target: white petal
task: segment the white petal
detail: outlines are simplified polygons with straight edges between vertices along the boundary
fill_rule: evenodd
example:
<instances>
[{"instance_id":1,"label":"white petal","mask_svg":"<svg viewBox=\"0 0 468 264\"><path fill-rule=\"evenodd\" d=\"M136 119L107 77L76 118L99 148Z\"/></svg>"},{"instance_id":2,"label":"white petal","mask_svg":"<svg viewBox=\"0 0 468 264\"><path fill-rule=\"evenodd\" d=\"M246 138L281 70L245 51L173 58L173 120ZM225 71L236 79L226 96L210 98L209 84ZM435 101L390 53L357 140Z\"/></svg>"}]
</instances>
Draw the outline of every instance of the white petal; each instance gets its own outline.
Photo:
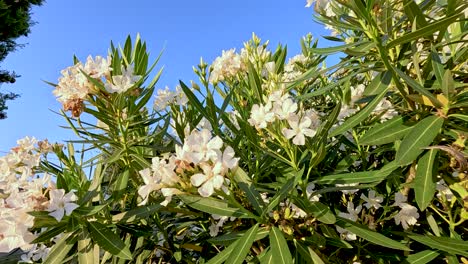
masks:
<instances>
[{"instance_id":1,"label":"white petal","mask_svg":"<svg viewBox=\"0 0 468 264\"><path fill-rule=\"evenodd\" d=\"M202 184L207 180L207 176L203 174L199 173L194 175L190 178L192 185L194 185L196 187L200 186Z\"/></svg>"},{"instance_id":2,"label":"white petal","mask_svg":"<svg viewBox=\"0 0 468 264\"><path fill-rule=\"evenodd\" d=\"M198 190L199 194L203 197L208 197L212 195L214 191L212 183L209 181L202 185Z\"/></svg>"},{"instance_id":3,"label":"white petal","mask_svg":"<svg viewBox=\"0 0 468 264\"><path fill-rule=\"evenodd\" d=\"M304 145L305 143L305 138L303 134L298 134L294 137L293 142L296 145Z\"/></svg>"},{"instance_id":4,"label":"white petal","mask_svg":"<svg viewBox=\"0 0 468 264\"><path fill-rule=\"evenodd\" d=\"M289 129L283 128L282 132L284 136L288 139L290 139L295 136L295 132L291 129Z\"/></svg>"},{"instance_id":5,"label":"white petal","mask_svg":"<svg viewBox=\"0 0 468 264\"><path fill-rule=\"evenodd\" d=\"M66 203L64 207L65 211L67 216L71 214L75 209L79 207L80 206L74 203Z\"/></svg>"},{"instance_id":6,"label":"white petal","mask_svg":"<svg viewBox=\"0 0 468 264\"><path fill-rule=\"evenodd\" d=\"M62 208L60 208L56 210L48 214L53 217L58 221L61 222L59 221L63 218L64 214L64 209Z\"/></svg>"}]
</instances>

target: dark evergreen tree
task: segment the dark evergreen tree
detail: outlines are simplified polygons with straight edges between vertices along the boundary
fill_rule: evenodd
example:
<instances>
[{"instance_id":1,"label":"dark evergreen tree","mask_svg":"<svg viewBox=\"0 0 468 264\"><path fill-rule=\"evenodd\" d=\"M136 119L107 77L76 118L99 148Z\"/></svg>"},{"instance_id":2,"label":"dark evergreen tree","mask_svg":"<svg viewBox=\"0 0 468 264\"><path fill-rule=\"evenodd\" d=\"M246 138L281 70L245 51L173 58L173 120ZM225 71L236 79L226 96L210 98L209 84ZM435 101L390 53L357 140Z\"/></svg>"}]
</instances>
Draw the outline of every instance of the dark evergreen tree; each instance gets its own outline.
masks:
<instances>
[{"instance_id":1,"label":"dark evergreen tree","mask_svg":"<svg viewBox=\"0 0 468 264\"><path fill-rule=\"evenodd\" d=\"M30 33L30 28L34 23L31 19L31 8L35 5L41 5L45 0L0 0L0 63L5 59L8 54L23 46L23 45L16 42L19 37L26 36ZM6 103L7 100L12 100L18 97L19 95L11 92L5 93L0 93L0 119L6 118L6 112L7 108ZM0 86L4 83L14 83L19 76L13 71L4 70L0 68Z\"/></svg>"}]
</instances>

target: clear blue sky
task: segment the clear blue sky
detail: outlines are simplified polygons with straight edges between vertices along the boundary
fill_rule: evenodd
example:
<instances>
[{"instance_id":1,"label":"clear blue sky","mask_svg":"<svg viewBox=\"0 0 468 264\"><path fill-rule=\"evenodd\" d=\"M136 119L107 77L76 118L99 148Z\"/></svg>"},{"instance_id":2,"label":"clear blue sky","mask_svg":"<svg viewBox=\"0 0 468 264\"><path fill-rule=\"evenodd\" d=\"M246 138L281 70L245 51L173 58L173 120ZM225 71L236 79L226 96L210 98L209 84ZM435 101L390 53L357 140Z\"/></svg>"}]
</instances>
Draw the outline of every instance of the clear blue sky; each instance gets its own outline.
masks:
<instances>
[{"instance_id":1,"label":"clear blue sky","mask_svg":"<svg viewBox=\"0 0 468 264\"><path fill-rule=\"evenodd\" d=\"M111 39L116 43L123 43L128 34L135 36L139 32L154 58L165 46L165 51L159 65L166 67L157 87L163 89L166 85L172 88L182 79L187 82L196 77L192 71L192 66L197 64L202 56L209 64L225 49L235 48L239 51L244 41L250 40L253 31L263 40L270 40L270 46L273 50L278 43L288 44L289 58L300 52L299 38L310 32L317 38L328 33L312 20L313 8L305 8L306 0L247 0L225 1L206 0L192 1L170 1L144 0L134 1L112 0L82 0L78 1L48 0L44 5L33 10L33 18L37 23L28 37L19 41L28 45L9 55L1 65L3 69L14 70L22 76L13 85L2 84L1 91L11 91L21 94L20 98L9 102L8 118L0 121L0 155L14 146L17 139L29 135L41 139L47 138L53 142L76 138L71 134L58 126L66 124L61 117L49 110L58 111L61 107L52 94L53 87L49 86L40 80L46 80L56 83L62 69L72 64L72 57L75 53L82 62L89 55L106 55ZM321 40L321 47L327 42Z\"/></svg>"}]
</instances>

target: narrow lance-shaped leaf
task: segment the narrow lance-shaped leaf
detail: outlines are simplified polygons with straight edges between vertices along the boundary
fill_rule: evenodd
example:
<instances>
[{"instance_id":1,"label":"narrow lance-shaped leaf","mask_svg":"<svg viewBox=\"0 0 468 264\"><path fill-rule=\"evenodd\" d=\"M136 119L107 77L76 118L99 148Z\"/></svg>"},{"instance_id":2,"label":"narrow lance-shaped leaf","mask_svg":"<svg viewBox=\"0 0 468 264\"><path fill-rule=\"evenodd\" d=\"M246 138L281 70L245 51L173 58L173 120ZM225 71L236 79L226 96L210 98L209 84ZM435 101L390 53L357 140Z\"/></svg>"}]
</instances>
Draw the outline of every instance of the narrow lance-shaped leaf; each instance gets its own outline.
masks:
<instances>
[{"instance_id":1,"label":"narrow lance-shaped leaf","mask_svg":"<svg viewBox=\"0 0 468 264\"><path fill-rule=\"evenodd\" d=\"M280 230L276 227L272 227L270 231L270 245L272 253L273 259L278 263L288 264L292 264L293 260L288 246L286 241Z\"/></svg>"},{"instance_id":2,"label":"narrow lance-shaped leaf","mask_svg":"<svg viewBox=\"0 0 468 264\"><path fill-rule=\"evenodd\" d=\"M74 244L69 241L72 235L72 233L68 233L63 235L57 243L53 246L44 262L44 264L51 264L62 263L63 260L74 245Z\"/></svg>"},{"instance_id":3,"label":"narrow lance-shaped leaf","mask_svg":"<svg viewBox=\"0 0 468 264\"><path fill-rule=\"evenodd\" d=\"M334 214L332 212L329 207L322 203L318 202L312 202L307 199L301 198L295 198L294 201L296 205L307 213L311 214L315 217L321 222L327 224L333 224L336 222L336 218Z\"/></svg>"},{"instance_id":4,"label":"narrow lance-shaped leaf","mask_svg":"<svg viewBox=\"0 0 468 264\"><path fill-rule=\"evenodd\" d=\"M245 258L249 252L253 243L255 240L256 234L258 230L258 223L251 228L238 240L236 244L237 244L236 251L234 251L230 254L228 260L227 258L226 264L240 264L244 262Z\"/></svg>"},{"instance_id":5,"label":"narrow lance-shaped leaf","mask_svg":"<svg viewBox=\"0 0 468 264\"><path fill-rule=\"evenodd\" d=\"M443 76L442 83L442 91L449 101L450 101L451 95L454 94L455 88L454 81L452 76L452 72L449 70L445 71L445 72Z\"/></svg>"},{"instance_id":6,"label":"narrow lance-shaped leaf","mask_svg":"<svg viewBox=\"0 0 468 264\"><path fill-rule=\"evenodd\" d=\"M443 105L431 92L416 81L412 78L400 70L392 66L395 73L401 77L405 82L405 83L416 91L428 98L434 106L438 107L442 107Z\"/></svg>"},{"instance_id":7,"label":"narrow lance-shaped leaf","mask_svg":"<svg viewBox=\"0 0 468 264\"><path fill-rule=\"evenodd\" d=\"M395 141L404 137L411 130L411 126L405 124L404 119L401 115L396 117L383 123L379 123L372 127L359 139L358 143L361 145L379 145L391 143Z\"/></svg>"},{"instance_id":8,"label":"narrow lance-shaped leaf","mask_svg":"<svg viewBox=\"0 0 468 264\"><path fill-rule=\"evenodd\" d=\"M428 116L422 120L417 123L405 137L401 143L399 148L396 154L395 161L400 165L405 165L410 163L416 159L423 150L423 148L429 146L438 134L444 122L443 118L436 116Z\"/></svg>"},{"instance_id":9,"label":"narrow lance-shaped leaf","mask_svg":"<svg viewBox=\"0 0 468 264\"><path fill-rule=\"evenodd\" d=\"M440 84L438 85L442 85L443 77L445 73L444 67L439 56L434 49L433 49L431 53L431 59L433 71L437 81Z\"/></svg>"},{"instance_id":10,"label":"narrow lance-shaped leaf","mask_svg":"<svg viewBox=\"0 0 468 264\"><path fill-rule=\"evenodd\" d=\"M128 260L132 259L132 255L129 249L121 239L114 233L104 225L98 222L88 222L89 233L90 233L92 240L96 243L102 248L110 253L123 259L128 259Z\"/></svg>"},{"instance_id":11,"label":"narrow lance-shaped leaf","mask_svg":"<svg viewBox=\"0 0 468 264\"><path fill-rule=\"evenodd\" d=\"M298 175L302 175L304 168L303 169L296 173L294 177L289 179L282 187L279 191L279 192L275 194L268 205L266 210L264 210L263 214L265 214L269 212L275 208L289 193L296 185L298 179Z\"/></svg>"},{"instance_id":12,"label":"narrow lance-shaped leaf","mask_svg":"<svg viewBox=\"0 0 468 264\"><path fill-rule=\"evenodd\" d=\"M337 223L337 225L351 232L364 239L377 245L389 248L400 250L410 251L410 249L404 245L385 236L381 234L371 230L364 226L356 223L347 219L339 217Z\"/></svg>"},{"instance_id":13,"label":"narrow lance-shaped leaf","mask_svg":"<svg viewBox=\"0 0 468 264\"><path fill-rule=\"evenodd\" d=\"M436 190L436 167L434 163L437 153L437 149L432 149L428 151L419 159L415 177L414 182L415 199L421 211L424 211L430 203L434 197L434 194Z\"/></svg>"},{"instance_id":14,"label":"narrow lance-shaped leaf","mask_svg":"<svg viewBox=\"0 0 468 264\"><path fill-rule=\"evenodd\" d=\"M342 45L333 47L325 48L316 48L310 49L310 51L316 54L328 55L331 54L341 52L348 48L351 48L356 46L370 43L370 41L360 41L362 42L358 42Z\"/></svg>"},{"instance_id":15,"label":"narrow lance-shaped leaf","mask_svg":"<svg viewBox=\"0 0 468 264\"><path fill-rule=\"evenodd\" d=\"M376 86L375 91L381 92L375 97L362 109L360 111L349 118L340 126L331 132L330 136L335 136L340 134L352 128L367 118L377 106L385 96L387 90L391 82L391 73L387 71L379 82L379 85L375 84Z\"/></svg>"},{"instance_id":16,"label":"narrow lance-shaped leaf","mask_svg":"<svg viewBox=\"0 0 468 264\"><path fill-rule=\"evenodd\" d=\"M178 195L179 198L187 205L193 208L207 213L214 214L222 216L232 216L240 218L251 218L250 212L249 212L244 208L233 207L226 202L221 200L209 197L208 198L190 195Z\"/></svg>"},{"instance_id":17,"label":"narrow lance-shaped leaf","mask_svg":"<svg viewBox=\"0 0 468 264\"><path fill-rule=\"evenodd\" d=\"M239 241L234 241L230 246L226 248L221 252L207 262L207 264L219 264L224 263L224 262L237 247L237 242Z\"/></svg>"},{"instance_id":18,"label":"narrow lance-shaped leaf","mask_svg":"<svg viewBox=\"0 0 468 264\"><path fill-rule=\"evenodd\" d=\"M436 22L428 24L428 25L410 33L404 35L396 39L389 42L386 46L387 50L398 45L409 42L413 40L419 39L419 38L430 35L444 28L446 28L452 23L459 17L459 14L458 14L448 17L447 17Z\"/></svg>"},{"instance_id":19,"label":"narrow lance-shaped leaf","mask_svg":"<svg viewBox=\"0 0 468 264\"><path fill-rule=\"evenodd\" d=\"M78 244L78 260L79 264L92 264L97 262L98 261L94 259L94 246L92 242L91 244L91 239L87 233L83 232L79 237Z\"/></svg>"},{"instance_id":20,"label":"narrow lance-shaped leaf","mask_svg":"<svg viewBox=\"0 0 468 264\"><path fill-rule=\"evenodd\" d=\"M428 235L423 236L421 235L408 235L408 237L418 242L437 250L442 250L449 253L463 256L468 257L468 244L466 241L458 240L452 238L444 237L436 237Z\"/></svg>"},{"instance_id":21,"label":"narrow lance-shaped leaf","mask_svg":"<svg viewBox=\"0 0 468 264\"><path fill-rule=\"evenodd\" d=\"M437 257L440 253L436 251L430 250L423 250L425 251L417 252L419 253L409 255L406 259L407 262L411 264L424 264L428 263Z\"/></svg>"}]
</instances>

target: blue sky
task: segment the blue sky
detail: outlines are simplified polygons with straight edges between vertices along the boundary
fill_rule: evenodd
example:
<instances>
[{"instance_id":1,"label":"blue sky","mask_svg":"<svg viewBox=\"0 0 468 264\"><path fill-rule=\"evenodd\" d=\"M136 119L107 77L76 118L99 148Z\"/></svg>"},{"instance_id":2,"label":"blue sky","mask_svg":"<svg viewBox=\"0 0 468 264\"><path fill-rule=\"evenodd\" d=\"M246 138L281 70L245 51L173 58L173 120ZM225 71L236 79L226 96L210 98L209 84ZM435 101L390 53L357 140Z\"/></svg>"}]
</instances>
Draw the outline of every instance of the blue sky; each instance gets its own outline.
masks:
<instances>
[{"instance_id":1,"label":"blue sky","mask_svg":"<svg viewBox=\"0 0 468 264\"><path fill-rule=\"evenodd\" d=\"M84 0L76 1L48 0L43 6L33 9L33 20L37 21L28 37L19 41L28 45L9 55L5 61L1 63L1 68L15 71L22 76L12 85L2 84L1 91L11 91L21 94L20 98L9 102L8 118L0 121L0 155L15 145L17 139L27 136L34 136L39 139L48 138L50 142L62 141L76 137L58 126L65 125L65 121L50 110L59 111L61 107L52 94L53 87L47 85L42 80L56 83L62 69L72 64L72 58L74 54L82 61L89 55L106 55L111 40L123 44L127 35L135 36L138 32L146 43L154 59L164 47L165 49L159 67L165 67L162 77L156 87L163 88L167 85L172 88L177 84L179 79L188 82L196 77L192 71L192 66L197 64L202 56L209 64L224 50L232 48L240 49L245 41L250 40L253 31L263 40L270 40L270 46L273 50L278 43L288 44L288 58L300 52L299 39L310 31L316 39L328 33L312 20L313 8L305 8L306 0L247 0L225 1L206 0L192 1L170 1L144 0L134 1L112 0ZM322 47L327 42L321 40Z\"/></svg>"}]
</instances>

